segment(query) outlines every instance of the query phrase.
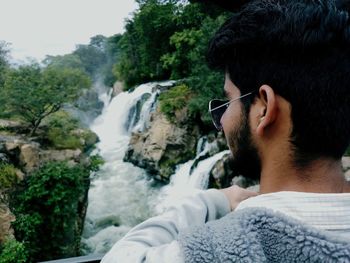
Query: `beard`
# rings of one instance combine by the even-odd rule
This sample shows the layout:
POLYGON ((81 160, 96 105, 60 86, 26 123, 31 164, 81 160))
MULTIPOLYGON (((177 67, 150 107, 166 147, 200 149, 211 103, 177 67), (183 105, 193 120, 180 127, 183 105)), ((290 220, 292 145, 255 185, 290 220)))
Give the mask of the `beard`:
POLYGON ((261 161, 259 156, 258 151, 254 143, 253 143, 250 129, 250 125, 248 124, 247 115, 246 111, 243 111, 241 121, 240 127, 236 130, 230 133, 227 139, 232 154, 231 159, 230 165, 233 171, 247 178, 258 181, 260 179, 261 169, 261 161))

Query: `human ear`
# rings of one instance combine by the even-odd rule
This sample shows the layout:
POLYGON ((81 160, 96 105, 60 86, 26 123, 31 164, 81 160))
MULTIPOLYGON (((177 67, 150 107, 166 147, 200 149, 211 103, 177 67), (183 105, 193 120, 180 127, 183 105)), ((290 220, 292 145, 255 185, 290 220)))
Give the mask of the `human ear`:
POLYGON ((266 129, 274 123, 276 119, 278 109, 277 104, 276 95, 273 89, 268 85, 262 85, 259 89, 259 93, 258 100, 260 100, 259 117, 259 119, 257 127, 257 133, 259 136, 263 136, 266 129))

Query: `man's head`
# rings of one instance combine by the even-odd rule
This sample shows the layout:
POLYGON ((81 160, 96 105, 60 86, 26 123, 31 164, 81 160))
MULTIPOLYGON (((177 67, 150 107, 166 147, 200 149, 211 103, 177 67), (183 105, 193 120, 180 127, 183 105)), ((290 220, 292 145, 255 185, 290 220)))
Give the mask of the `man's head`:
MULTIPOLYGON (((267 99, 289 104, 290 111, 289 118, 291 124, 290 131, 286 139, 292 156, 293 165, 300 168, 317 159, 324 158, 338 160, 343 155, 350 141, 350 22, 349 13, 333 0, 257 0, 252 1, 225 23, 211 41, 208 52, 208 62, 212 67, 221 69, 227 72, 225 90, 232 88, 233 96, 240 96, 255 90, 253 95, 241 99, 236 105, 232 105, 226 110, 238 110, 239 117, 229 116, 234 113, 226 112, 222 119, 223 128, 233 154, 238 153, 240 135, 246 136, 243 141, 250 140, 250 149, 255 150, 261 160, 259 141, 252 141, 252 129, 259 135, 259 128, 253 127, 249 117, 253 106, 259 102, 262 120, 269 111, 267 99)), ((271 114, 268 119, 274 118, 274 108, 271 114)), ((289 120, 284 120, 286 126, 289 120)))

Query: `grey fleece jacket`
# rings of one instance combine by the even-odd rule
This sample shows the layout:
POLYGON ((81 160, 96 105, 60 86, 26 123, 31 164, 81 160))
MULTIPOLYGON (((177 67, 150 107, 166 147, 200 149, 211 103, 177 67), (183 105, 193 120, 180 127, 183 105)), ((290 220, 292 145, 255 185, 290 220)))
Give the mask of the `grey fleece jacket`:
POLYGON ((226 262, 281 262, 285 263, 292 262, 350 262, 350 240, 332 233, 311 227, 298 220, 288 217, 281 213, 264 208, 246 208, 227 215, 219 220, 213 221, 201 226, 198 226, 180 234, 178 241, 179 241, 186 262, 201 262, 205 263, 226 262))

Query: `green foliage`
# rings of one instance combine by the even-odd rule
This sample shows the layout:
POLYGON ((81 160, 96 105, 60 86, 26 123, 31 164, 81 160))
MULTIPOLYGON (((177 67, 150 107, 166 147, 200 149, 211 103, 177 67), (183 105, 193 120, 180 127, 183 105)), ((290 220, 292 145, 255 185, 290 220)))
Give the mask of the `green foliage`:
POLYGON ((25 263, 28 261, 28 257, 25 245, 21 242, 19 242, 13 239, 7 239, 4 243, 0 248, 0 263, 25 263))
POLYGON ((174 122, 176 121, 176 118, 174 114, 175 112, 184 108, 187 104, 191 96, 191 92, 187 85, 182 84, 174 87, 167 91, 160 94, 159 98, 160 108, 161 112, 165 114, 165 115, 169 121, 174 122))
POLYGON ((83 64, 78 55, 74 54, 68 54, 64 55, 52 56, 48 56, 44 59, 43 63, 48 67, 59 68, 61 68, 80 69, 81 71, 85 71, 84 65, 83 64))
POLYGON ((48 127, 47 134, 47 138, 52 147, 59 149, 78 149, 76 148, 82 149, 83 147, 79 137, 76 135, 72 134, 72 131, 80 127, 77 119, 72 118, 67 112, 63 111, 59 111, 54 114, 48 118, 46 124, 48 127))
POLYGON ((59 149, 81 149, 83 145, 78 137, 70 134, 67 134, 67 131, 59 128, 53 128, 50 128, 47 135, 49 140, 54 148, 59 149))
POLYGON ((80 239, 79 228, 76 223, 80 221, 79 216, 82 212, 82 205, 81 200, 86 195, 86 191, 89 185, 89 167, 85 167, 81 165, 70 166, 64 162, 53 162, 45 164, 40 170, 35 172, 24 181, 23 188, 12 196, 11 209, 14 213, 17 221, 13 222, 16 239, 25 243, 31 261, 38 261, 77 255, 80 251, 76 241, 80 239))
POLYGON ((91 171, 95 171, 95 172, 99 170, 100 166, 104 164, 104 159, 99 155, 98 154, 90 156, 90 163, 89 168, 91 171))
POLYGON ((132 20, 128 20, 126 26, 126 31, 119 42, 119 46, 121 51, 121 55, 116 66, 116 70, 117 78, 123 80, 128 88, 137 84, 151 80, 164 79, 169 77, 169 71, 163 68, 160 60, 161 56, 167 53, 171 49, 169 41, 171 35, 176 32, 176 21, 174 15, 177 6, 173 3, 152 0, 143 2, 138 12, 136 12, 132 20))
POLYGON ((7 189, 12 188, 16 185, 17 181, 18 181, 15 167, 11 164, 7 164, 0 162, 0 190, 4 190, 7 189))
POLYGON ((203 37, 202 32, 199 30, 190 29, 186 29, 180 32, 176 32, 171 36, 170 40, 170 44, 175 46, 175 51, 171 53, 164 54, 161 58, 162 63, 163 61, 163 67, 167 69, 171 69, 171 79, 177 79, 186 77, 189 75, 192 65, 191 60, 192 50, 196 45, 199 40, 203 37))
POLYGON ((76 149, 87 150, 95 144, 97 140, 97 135, 90 130, 82 129, 80 128, 80 124, 78 120, 74 118, 68 113, 64 111, 58 111, 47 118, 45 124, 47 127, 46 138, 50 146, 57 149, 76 149))
POLYGON ((0 41, 0 89, 1 89, 4 83, 5 75, 8 68, 8 63, 7 58, 9 50, 8 49, 8 45, 6 42, 2 41, 0 41))
POLYGON ((348 147, 344 155, 346 156, 350 156, 350 147, 348 147))
POLYGON ((11 70, 6 76, 4 88, 0 92, 0 97, 5 98, 5 105, 2 105, 4 109, 14 115, 19 117, 28 123, 32 127, 31 134, 34 134, 36 130, 44 118, 59 110, 65 103, 74 101, 79 95, 81 90, 90 86, 90 79, 83 73, 77 69, 49 67, 42 69, 37 64, 33 64, 11 70))

